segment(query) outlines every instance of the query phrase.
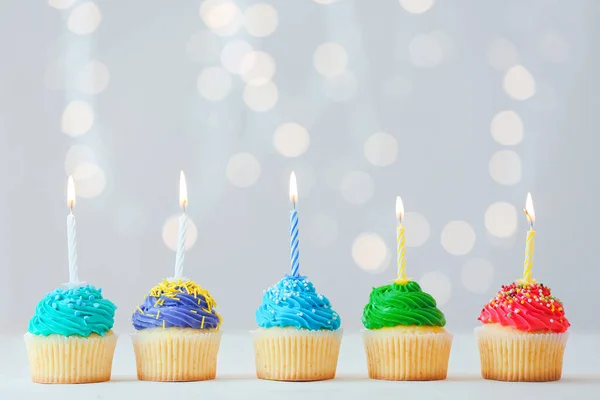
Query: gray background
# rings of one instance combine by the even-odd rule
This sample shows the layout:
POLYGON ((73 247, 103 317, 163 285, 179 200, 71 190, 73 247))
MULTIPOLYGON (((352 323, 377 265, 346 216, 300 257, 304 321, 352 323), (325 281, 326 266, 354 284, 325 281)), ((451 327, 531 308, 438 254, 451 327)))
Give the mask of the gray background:
MULTIPOLYGON (((300 195, 301 270, 330 298, 346 329, 357 330, 370 289, 395 278, 394 196, 402 195, 407 210, 407 272, 439 299, 451 331, 470 331, 477 323, 478 311, 502 283, 521 277, 526 223, 521 211, 528 190, 533 194, 537 217, 537 242, 534 273, 563 300, 574 330, 599 330, 600 322, 588 312, 598 306, 596 256, 598 179, 587 172, 599 168, 596 157, 599 59, 596 50, 600 4, 595 1, 436 1, 430 9, 418 14, 432 1, 406 0, 350 1, 265 1, 278 13, 275 30, 271 14, 246 10, 256 1, 207 1, 200 16, 201 1, 96 1, 101 18, 95 30, 89 1, 5 1, 0 6, 0 241, 2 331, 24 332, 37 300, 68 279, 65 194, 67 173, 75 174, 80 197, 76 206, 80 278, 101 288, 118 306, 115 330, 130 332, 129 315, 148 289, 173 271, 174 253, 163 242, 165 220, 177 214, 178 170, 185 169, 190 192, 189 214, 198 228, 197 240, 186 255, 186 274, 211 291, 229 330, 252 328, 263 289, 289 271, 288 184, 290 170, 297 170, 300 195), (272 79, 253 80, 236 72, 240 59, 236 50, 249 48, 270 54, 276 68, 272 79), (93 125, 75 132, 60 120, 71 101, 85 101, 94 113, 93 125), (302 125, 311 138, 307 150, 296 157, 285 157, 280 150, 298 149, 298 142, 282 134, 273 142, 278 126, 292 122, 302 125), (522 122, 522 135, 514 119, 492 122, 498 113, 512 109, 522 122), (85 65, 94 59, 107 68, 88 75, 85 65)), ((73 115, 85 122, 85 114, 75 108, 73 115)))

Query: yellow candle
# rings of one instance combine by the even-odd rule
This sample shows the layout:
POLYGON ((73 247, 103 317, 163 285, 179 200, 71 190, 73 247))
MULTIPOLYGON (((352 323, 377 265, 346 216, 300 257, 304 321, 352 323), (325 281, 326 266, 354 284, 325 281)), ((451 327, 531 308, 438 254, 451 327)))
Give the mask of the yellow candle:
POLYGON ((409 280, 406 278, 405 257, 405 229, 402 223, 402 220, 404 216, 404 209, 402 201, 400 197, 397 197, 396 202, 397 229, 397 266, 398 268, 397 283, 405 283, 409 280))
POLYGON ((526 244, 525 258, 524 265, 523 280, 526 284, 532 281, 532 266, 534 253, 535 237, 534 223, 535 221, 535 214, 532 200, 530 192, 528 193, 526 202, 526 206, 524 210, 526 216, 530 225, 530 228, 527 235, 526 244))

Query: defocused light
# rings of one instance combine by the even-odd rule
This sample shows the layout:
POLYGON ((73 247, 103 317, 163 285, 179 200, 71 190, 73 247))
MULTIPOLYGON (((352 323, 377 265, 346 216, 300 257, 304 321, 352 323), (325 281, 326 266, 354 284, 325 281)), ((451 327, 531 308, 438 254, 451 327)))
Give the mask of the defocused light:
POLYGON ((475 232, 471 226, 471 225, 464 221, 450 221, 443 229, 441 237, 441 243, 445 250, 450 254, 459 256, 467 254, 473 249, 476 238, 475 232))
POLYGON ((74 33, 81 35, 89 34, 95 31, 98 27, 101 20, 101 14, 99 9, 95 3, 91 2, 87 2, 76 7, 70 13, 68 20, 68 29, 74 33))
POLYGON ((273 33, 277 27, 278 23, 278 14, 274 7, 268 4, 263 3, 259 3, 249 6, 245 11, 244 25, 249 34, 256 37, 266 37, 273 33))
POLYGON ((52 7, 63 10, 66 9, 70 8, 76 1, 77 0, 48 0, 48 4, 52 7))
POLYGON ((110 80, 110 74, 108 69, 105 64, 95 60, 87 63, 78 74, 77 79, 77 86, 80 92, 87 94, 98 94, 105 90, 110 80))
POLYGON ((232 80, 230 74, 222 68, 218 67, 210 67, 202 70, 197 79, 197 87, 200 94, 205 98, 211 101, 220 101, 227 97, 232 88, 232 80))
POLYGON ((411 13, 418 14, 424 13, 430 9, 434 4, 434 0, 399 0, 401 6, 407 11, 411 13))
POLYGON ((536 83, 531 73, 521 65, 516 65, 508 70, 504 78, 503 85, 504 89, 509 96, 517 100, 524 100, 528 99, 534 95, 536 91, 536 83))
POLYGON ((243 23, 243 17, 241 11, 233 1, 227 0, 206 0, 201 3, 199 12, 201 18, 208 27, 215 33, 220 36, 232 36, 240 29, 243 23))
POLYGON ((230 73, 239 74, 242 72, 243 61, 248 54, 250 54, 253 50, 252 46, 248 42, 241 40, 233 40, 225 44, 221 53, 221 63, 230 73))
POLYGON ((299 124, 295 123, 286 123, 279 126, 275 132, 273 139, 273 144, 279 153, 286 157, 297 157, 305 153, 309 146, 310 138, 307 130, 299 124))
POLYGON ((517 183, 521 180, 522 168, 520 156, 515 152, 511 150, 500 150, 495 153, 490 160, 489 165, 489 172, 492 178, 497 182, 504 185, 513 185, 517 183))
POLYGON ((485 213, 484 220, 485 226, 488 232, 495 237, 504 238, 511 237, 516 232, 517 226, 517 213, 516 208, 512 204, 504 202, 496 202, 489 206, 485 213))
POLYGON ((387 267, 386 263, 389 251, 383 239, 379 235, 372 233, 363 233, 355 239, 352 245, 352 256, 355 262, 361 269, 372 272, 380 272, 387 267))
POLYGON ((278 99, 278 90, 276 85, 271 81, 264 84, 255 84, 251 83, 246 85, 244 90, 243 97, 245 103, 252 111, 261 112, 267 111, 274 107, 278 99))
MULTIPOLYGON (((179 223, 180 213, 167 218, 163 226, 162 233, 163 240, 166 246, 173 251, 177 250, 178 239, 179 223)), ((197 227, 188 214, 187 221, 187 234, 185 244, 185 248, 188 249, 192 248, 197 241, 198 233, 197 227)))
POLYGON ((274 76, 276 68, 274 60, 268 53, 261 51, 252 51, 245 54, 245 55, 241 62, 240 71, 245 82, 249 83, 255 86, 263 85, 269 82, 274 76))
POLYGON ((68 104, 62 114, 61 121, 61 130, 67 135, 75 137, 84 134, 90 130, 94 122, 94 113, 91 107, 87 102, 81 101, 73 101, 68 104))
POLYGON ((491 124, 491 133, 493 138, 499 143, 503 145, 515 145, 521 142, 523 138, 523 124, 521 119, 515 111, 510 110, 506 110, 500 112, 493 117, 491 124))
POLYGON ((79 197, 86 198, 92 198, 97 196, 102 193, 106 185, 106 178, 103 170, 98 165, 91 163, 82 163, 77 166, 73 174, 73 178, 77 184, 77 192, 79 197))
POLYGON ((333 77, 342 73, 346 70, 348 63, 348 56, 346 50, 340 43, 329 42, 320 45, 316 50, 313 56, 313 63, 317 71, 322 75, 326 77, 333 77))
POLYGON ((384 132, 377 132, 369 137, 366 141, 364 147, 364 154, 368 161, 372 164, 380 167, 387 166, 395 162, 397 154, 397 140, 391 135, 384 132))
POLYGON ((406 247, 418 247, 423 245, 428 239, 430 235, 430 227, 427 219, 422 214, 415 212, 407 212, 404 217, 402 222, 406 230, 405 237, 406 235, 406 247))

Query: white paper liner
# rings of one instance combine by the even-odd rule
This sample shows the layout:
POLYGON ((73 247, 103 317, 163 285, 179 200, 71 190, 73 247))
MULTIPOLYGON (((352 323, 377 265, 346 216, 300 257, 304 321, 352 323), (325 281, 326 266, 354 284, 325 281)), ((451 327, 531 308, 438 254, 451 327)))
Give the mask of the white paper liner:
POLYGON ((409 331, 405 329, 384 328, 386 329, 369 330, 363 331, 363 338, 367 359, 369 377, 373 379, 404 381, 441 380, 446 379, 449 358, 453 337, 450 333, 444 331, 435 333, 429 332, 420 333, 416 330, 409 331))
POLYGON ((568 337, 568 333, 532 333, 522 332, 512 328, 500 328, 493 325, 484 325, 475 329, 477 339, 480 352, 481 366, 481 371, 483 378, 492 380, 538 382, 560 380, 562 373, 563 356, 568 337))
POLYGON ((141 331, 132 336, 132 340, 135 354, 138 379, 142 380, 167 382, 172 381, 198 381, 214 379, 216 375, 217 358, 221 337, 221 332, 209 331, 201 331, 189 328, 152 328, 141 331))
POLYGON ((32 382, 41 383, 61 383, 65 384, 101 382, 110 380, 114 351, 118 337, 110 330, 104 337, 95 334, 88 337, 72 336, 67 337, 59 335, 40 336, 26 333, 24 338, 28 354, 32 382))
POLYGON ((323 330, 313 331, 291 328, 262 328, 251 332, 254 344, 256 369, 256 374, 259 379, 286 381, 314 381, 331 379, 335 377, 342 335, 342 328, 334 331, 323 330))

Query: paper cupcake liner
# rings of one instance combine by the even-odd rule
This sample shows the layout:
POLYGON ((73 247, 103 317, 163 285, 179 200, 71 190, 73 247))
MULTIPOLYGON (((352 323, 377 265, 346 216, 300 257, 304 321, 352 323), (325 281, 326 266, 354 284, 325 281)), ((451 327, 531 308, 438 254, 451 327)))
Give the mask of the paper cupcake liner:
POLYGON ((214 379, 216 375, 217 359, 221 336, 221 332, 207 331, 201 331, 189 328, 153 328, 137 332, 132 338, 136 360, 137 374, 139 380, 168 382, 172 381, 198 381, 214 379))
POLYGON ((475 329, 480 353, 481 365, 481 371, 483 378, 492 380, 536 382, 553 381, 560 380, 562 373, 563 356, 568 337, 568 333, 530 333, 518 331, 512 328, 497 327, 485 325, 475 329))
POLYGON ((28 354, 32 382, 41 383, 60 383, 64 384, 102 382, 110 380, 114 350, 117 342, 117 335, 110 331, 103 337, 95 334, 89 337, 52 335, 46 336, 33 335, 29 333, 25 334, 24 338, 28 354))
POLYGON ((286 381, 313 381, 333 379, 335 375, 342 336, 342 328, 334 331, 321 330, 315 331, 301 330, 293 328, 269 328, 256 330, 252 332, 255 353, 256 373, 259 379, 286 381))
POLYGON ((363 333, 363 338, 367 359, 369 377, 373 379, 405 381, 446 380, 450 352, 453 336, 449 333, 444 331, 438 332, 419 332, 418 329, 408 330, 400 328, 385 328, 374 330, 368 330, 363 333))

